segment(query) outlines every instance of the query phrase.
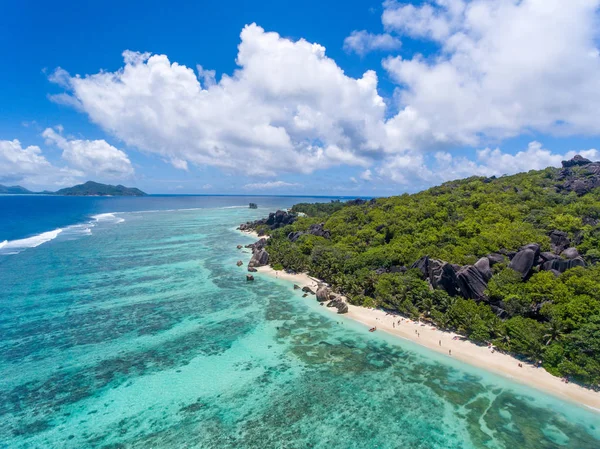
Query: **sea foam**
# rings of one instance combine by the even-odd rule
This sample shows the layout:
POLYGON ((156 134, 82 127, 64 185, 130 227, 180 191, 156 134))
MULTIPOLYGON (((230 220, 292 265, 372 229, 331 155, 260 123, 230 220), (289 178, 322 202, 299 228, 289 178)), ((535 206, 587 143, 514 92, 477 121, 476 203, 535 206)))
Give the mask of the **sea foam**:
POLYGON ((105 213, 92 216, 92 221, 68 226, 64 228, 58 228, 54 230, 41 233, 27 238, 0 242, 0 255, 13 255, 18 254, 26 249, 36 247, 48 242, 56 238, 61 234, 68 240, 82 236, 87 236, 92 235, 92 229, 99 222, 116 224, 124 222, 125 219, 118 217, 113 213, 105 213))
POLYGON ((126 220, 121 217, 117 217, 114 213, 104 213, 100 214, 94 215, 91 218, 98 222, 104 222, 121 223, 125 221, 126 220))
POLYGON ((8 255, 9 254, 15 254, 28 248, 33 248, 56 238, 64 229, 59 228, 52 231, 48 231, 28 238, 9 241, 5 241, 0 244, 0 254, 8 255))

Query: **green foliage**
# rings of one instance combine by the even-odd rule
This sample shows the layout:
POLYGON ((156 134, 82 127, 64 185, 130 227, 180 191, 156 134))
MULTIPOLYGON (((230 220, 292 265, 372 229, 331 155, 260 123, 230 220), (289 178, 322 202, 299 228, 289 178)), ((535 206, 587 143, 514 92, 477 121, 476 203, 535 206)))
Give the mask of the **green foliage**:
POLYGON ((268 248, 272 263, 298 271, 305 271, 330 283, 335 289, 347 295, 353 304, 397 310, 414 318, 429 320, 444 328, 454 329, 477 343, 493 342, 497 347, 536 362, 541 360, 549 372, 600 388, 600 268, 592 264, 600 260, 600 188, 582 196, 558 193, 555 188, 557 169, 549 169, 491 179, 475 177, 447 183, 423 192, 373 200, 295 205, 291 211, 302 215, 294 224, 271 232, 268 248), (474 263, 478 258, 503 249, 514 251, 523 245, 534 242, 540 244, 543 252, 550 250, 549 232, 555 229, 567 232, 588 264, 587 268, 577 267, 557 277, 549 271, 536 272, 526 282, 505 263, 496 264, 486 292, 489 303, 449 297, 443 290, 434 290, 413 271, 400 274, 398 267, 410 265, 424 255, 462 265, 474 263), (286 238, 290 232, 305 231, 318 222, 331 232, 331 239, 305 234, 293 243, 286 238), (506 311, 501 320, 495 313, 492 305, 506 311))

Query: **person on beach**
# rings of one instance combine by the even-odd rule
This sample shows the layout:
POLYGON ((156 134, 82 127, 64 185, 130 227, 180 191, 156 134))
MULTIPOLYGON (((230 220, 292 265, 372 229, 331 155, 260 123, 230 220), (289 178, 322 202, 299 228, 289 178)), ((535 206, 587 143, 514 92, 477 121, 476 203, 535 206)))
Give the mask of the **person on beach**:
POLYGON ((440 339, 439 342, 439 346, 443 345, 442 344, 440 339))
POLYGON ((451 355, 451 350, 449 350, 449 354, 451 357, 452 353, 451 355))

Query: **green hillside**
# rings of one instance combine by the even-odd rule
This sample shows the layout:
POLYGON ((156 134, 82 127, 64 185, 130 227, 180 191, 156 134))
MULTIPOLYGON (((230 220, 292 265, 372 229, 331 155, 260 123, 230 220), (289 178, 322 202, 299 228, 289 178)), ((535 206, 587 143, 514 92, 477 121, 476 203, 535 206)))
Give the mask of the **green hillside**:
POLYGON ((453 329, 480 344, 492 343, 503 350, 543 365, 550 372, 596 388, 600 387, 600 267, 595 264, 600 257, 600 165, 578 157, 563 163, 563 169, 553 168, 497 178, 474 177, 444 184, 416 194, 347 203, 294 205, 292 224, 279 224, 263 220, 249 225, 262 232, 272 234, 266 248, 270 256, 270 264, 309 273, 328 282, 354 304, 391 309, 413 317, 432 321, 442 328, 453 329))

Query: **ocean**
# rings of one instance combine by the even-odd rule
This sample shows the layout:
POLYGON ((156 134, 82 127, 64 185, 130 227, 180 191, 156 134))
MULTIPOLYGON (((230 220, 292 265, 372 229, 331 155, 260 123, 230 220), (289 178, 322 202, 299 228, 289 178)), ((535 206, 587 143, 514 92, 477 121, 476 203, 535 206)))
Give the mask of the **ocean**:
POLYGON ((249 261, 249 251, 235 249, 254 240, 234 230, 239 223, 265 216, 268 212, 304 201, 325 201, 329 198, 197 196, 153 196, 141 198, 82 198, 31 196, 0 196, 0 448, 133 448, 156 449, 213 448, 345 448, 461 449, 479 448, 524 449, 552 448, 595 449, 600 448, 600 415, 477 368, 465 365, 412 343, 366 329, 348 319, 323 310, 313 297, 304 298, 286 281, 257 275, 254 282, 245 282, 245 267, 236 267, 236 260, 249 261), (248 202, 257 202, 259 209, 248 209, 248 202))

